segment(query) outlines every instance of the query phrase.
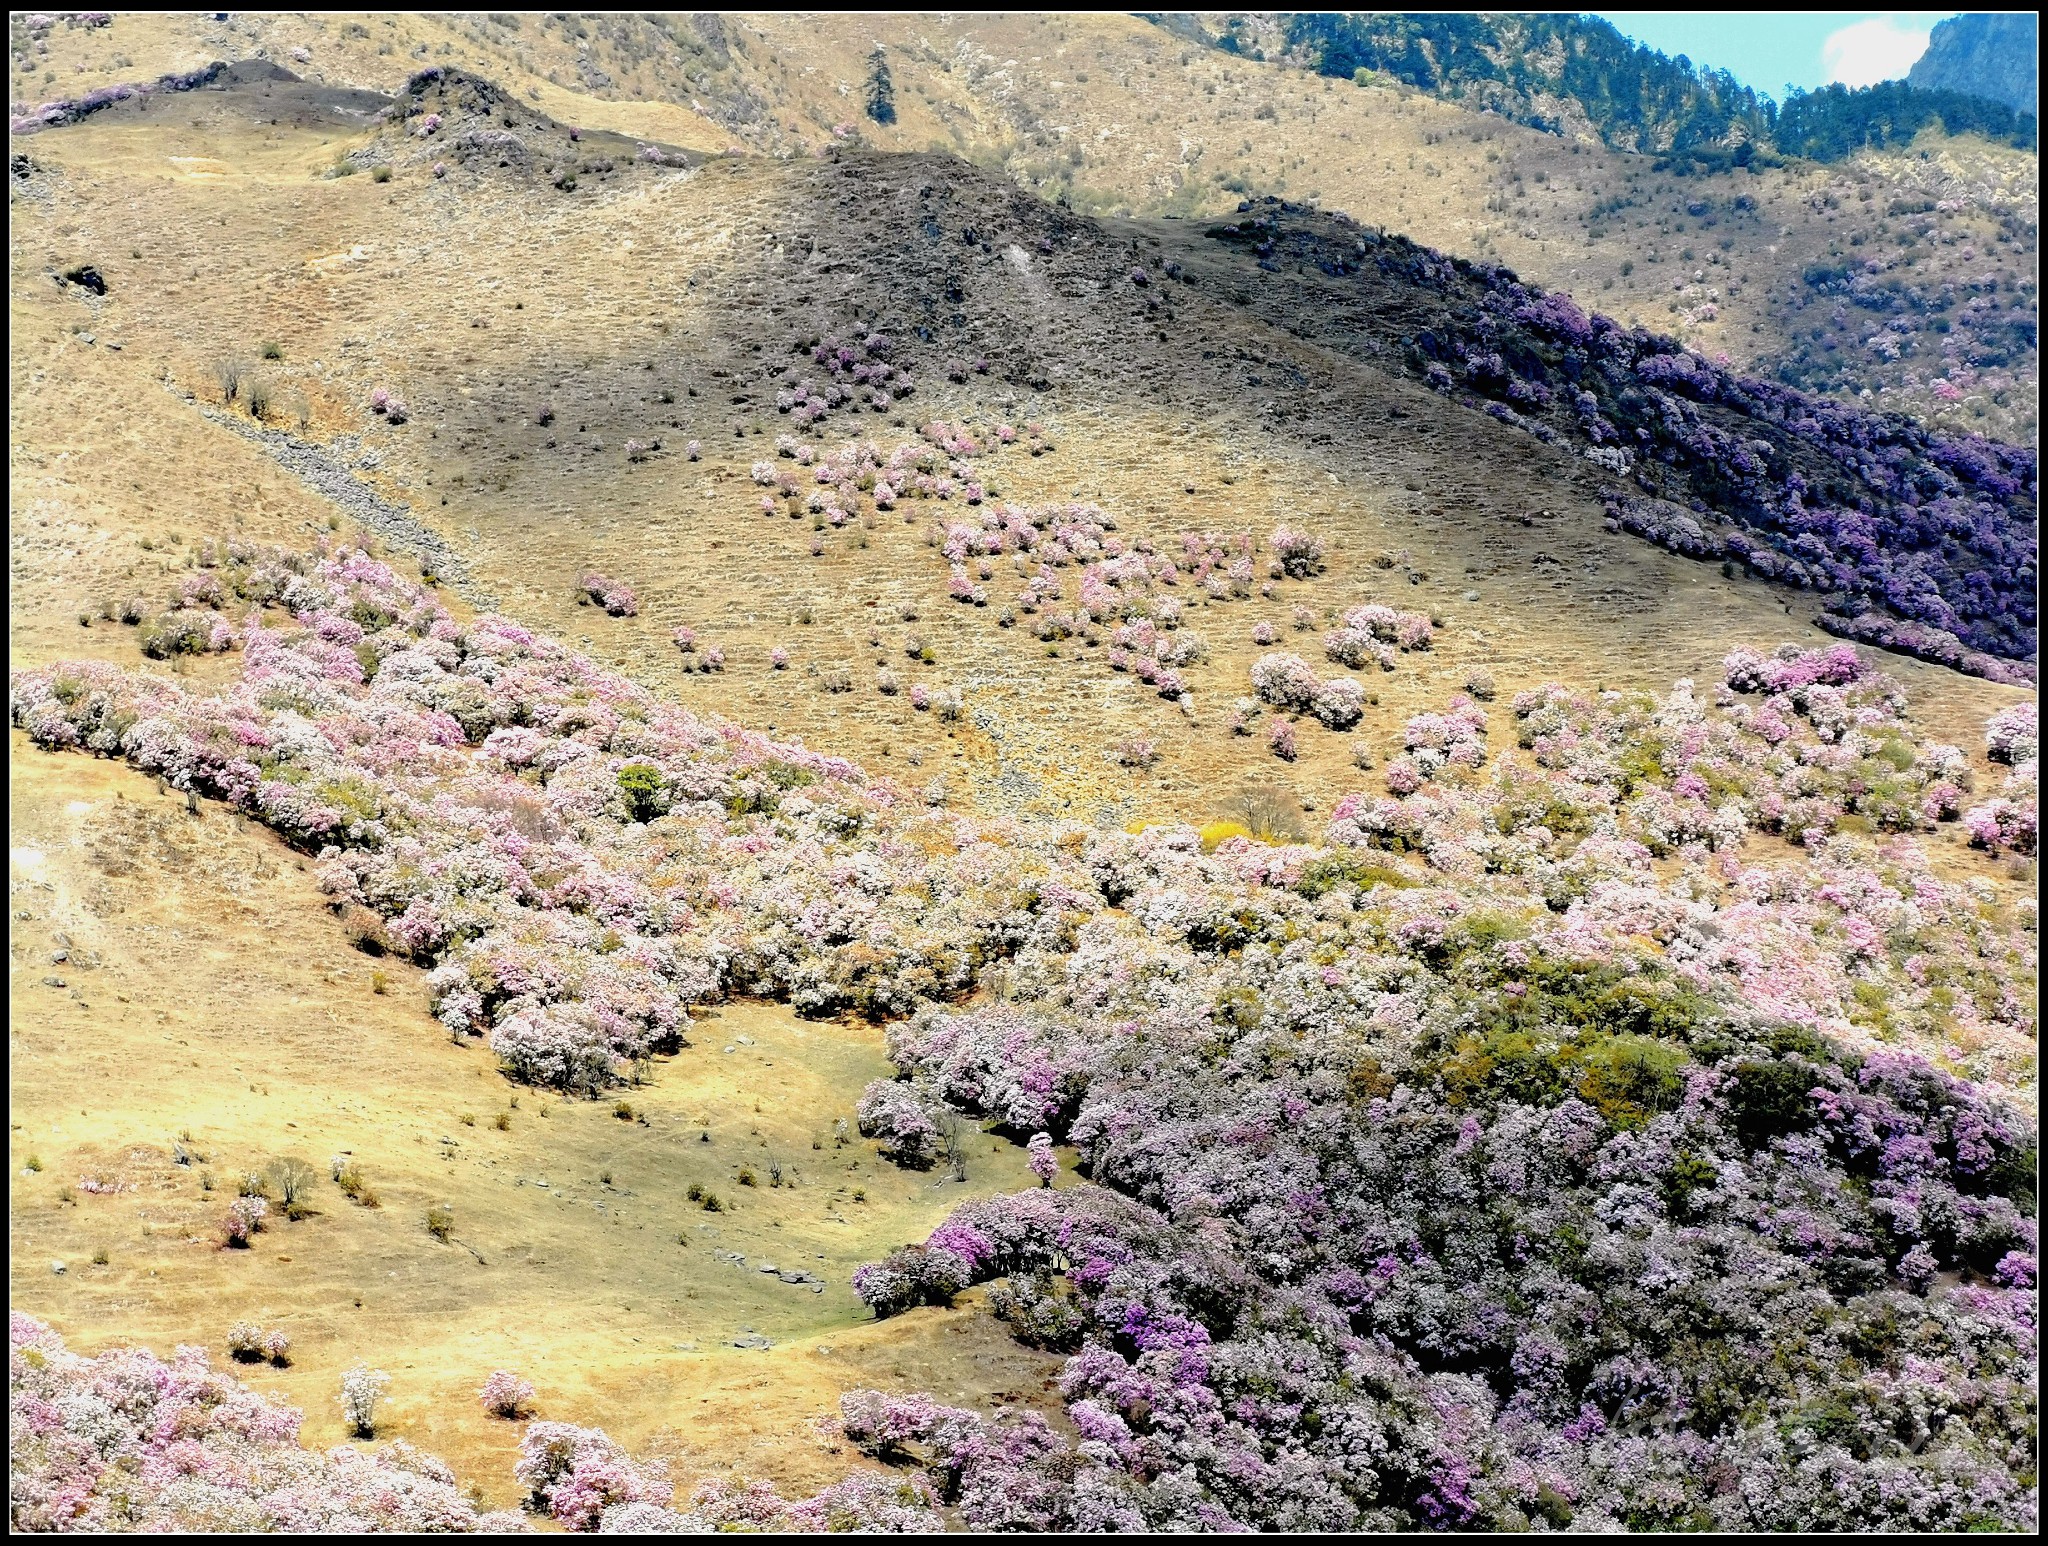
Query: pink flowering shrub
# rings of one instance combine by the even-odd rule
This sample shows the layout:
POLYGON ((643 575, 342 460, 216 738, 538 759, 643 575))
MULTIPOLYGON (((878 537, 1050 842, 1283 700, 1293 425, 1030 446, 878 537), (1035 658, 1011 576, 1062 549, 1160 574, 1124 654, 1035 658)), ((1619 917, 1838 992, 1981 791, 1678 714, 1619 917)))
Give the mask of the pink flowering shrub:
POLYGON ((901 1166, 918 1169, 929 1168, 939 1153, 940 1128, 928 1102, 918 1096, 909 1086, 894 1080, 876 1080, 867 1087, 857 1110, 859 1132, 864 1136, 878 1139, 883 1155, 901 1166))
POLYGON ((579 575, 577 585, 583 601, 601 606, 608 614, 615 616, 633 616, 637 614, 637 599, 630 587, 595 570, 586 570, 579 575))
POLYGON ((1995 712, 1986 724, 1986 751, 1991 761, 2011 765, 2035 762, 2038 756, 2038 708, 2026 705, 2016 704, 1995 712))
POLYGON ((1161 756, 1155 742, 1148 738, 1132 737, 1118 743, 1112 751, 1113 760, 1120 766, 1130 768, 1147 768, 1156 764, 1161 756))
POLYGON ((1043 1185, 1050 1186, 1059 1173, 1059 1163, 1049 1134, 1041 1131, 1032 1135, 1027 1145, 1029 1152, 1027 1163, 1032 1173, 1038 1177, 1043 1185))
POLYGON ((1963 814, 1962 823, 1973 844, 1995 853, 2009 851, 2029 856, 2035 853, 2037 837, 2037 809, 2031 797, 2023 802, 2002 797, 1973 807, 1963 814))
POLYGON ((1270 751, 1283 761, 1294 761, 1297 755, 1297 742, 1293 726, 1286 720, 1274 715, 1268 722, 1267 744, 1270 751))
POLYGON ((1273 653, 1260 656, 1251 667, 1250 676, 1255 693, 1262 701, 1283 710, 1308 711, 1321 685, 1312 668, 1299 656, 1286 653, 1273 653))
MULTIPOLYGON (((501 616, 463 622, 369 554, 333 548, 221 567, 223 601, 250 604, 229 684, 215 689, 90 661, 14 673, 11 718, 38 746, 111 755, 261 819, 310 856, 324 893, 424 965, 444 1025, 492 1038, 512 1072, 592 1091, 685 1037, 689 1006, 739 992, 887 1019, 894 1078, 862 1105, 876 1135, 915 1153, 956 1118, 1073 1147, 1076 1182, 973 1203, 855 1275, 862 1301, 888 1315, 1003 1278, 1006 1324, 1066 1357, 1058 1385, 1073 1433, 913 1405, 848 1424, 975 1528, 1105 1530, 1516 1528, 1710 1525, 1753 1530, 2031 1528, 2034 1415, 2034 910, 2006 868, 1920 846, 1971 779, 1966 756, 1919 733, 1902 690, 1859 660, 1798 650, 1736 663, 1735 684, 1626 695, 1540 686, 1492 712, 1462 699, 1409 720, 1386 787, 1345 794, 1314 841, 1204 845, 1193 825, 1057 833, 961 814, 833 758, 694 715, 501 616)), ((528 1483, 564 1522, 673 1527, 663 1489, 638 1486, 625 1458, 570 1431, 528 1483)), ((1986 795, 2025 810, 2031 763, 1986 795)))
POLYGON ((262 1230, 268 1213, 268 1202, 260 1196, 241 1196, 231 1202, 223 1222, 223 1234, 227 1245, 245 1249, 254 1235, 262 1230))
POLYGON ((638 1465, 600 1429, 582 1428, 563 1423, 533 1422, 525 1430, 514 1475, 528 1491, 532 1506, 572 1531, 597 1531, 607 1510, 622 1505, 666 1505, 673 1490, 656 1469, 638 1465))
POLYGON ((369 1454, 344 1445, 323 1453, 299 1447, 300 1413, 257 1396, 226 1375, 212 1371, 202 1350, 182 1347, 166 1362, 141 1349, 114 1350, 89 1360, 72 1353, 48 1326, 19 1313, 10 1316, 10 1523, 16 1531, 95 1533, 448 1533, 520 1527, 515 1520, 479 1514, 442 1463, 400 1441, 369 1454))
POLYGON ((1309 712, 1329 729, 1340 731, 1350 730, 1362 717, 1366 703, 1366 693, 1359 683, 1348 677, 1334 677, 1319 682, 1309 704, 1309 712))
POLYGON ((1291 578, 1306 579, 1321 571, 1324 566, 1325 545, 1322 539, 1305 531, 1283 525, 1273 531, 1268 540, 1268 545, 1282 573, 1291 578))
POLYGON ((1375 603, 1350 609, 1343 614, 1338 628, 1324 636, 1324 650, 1330 659, 1355 669, 1373 661, 1389 672, 1395 668, 1395 649, 1404 651, 1429 649, 1434 629, 1427 614, 1396 610, 1375 603))
POLYGON ((519 1375, 507 1370, 495 1370, 486 1380, 478 1395, 486 1414, 496 1417, 516 1420, 529 1408, 535 1393, 533 1385, 519 1375))

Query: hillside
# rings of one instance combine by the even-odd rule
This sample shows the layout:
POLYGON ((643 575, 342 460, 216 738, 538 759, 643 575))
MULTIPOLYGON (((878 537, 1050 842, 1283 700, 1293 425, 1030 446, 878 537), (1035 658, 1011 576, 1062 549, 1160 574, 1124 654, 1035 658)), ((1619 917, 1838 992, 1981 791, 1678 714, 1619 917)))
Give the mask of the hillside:
POLYGON ((1975 433, 2031 392, 2031 189, 2012 150, 1930 140, 1852 165, 1692 176, 1409 94, 1196 50, 1137 19, 516 16, 18 19, 17 80, 72 70, 14 136, 10 183, 11 1519, 18 1529, 790 1530, 2029 1529, 2033 1520, 2036 453, 1975 433), (1854 404, 1751 374, 1708 279, 1747 328, 1833 304, 1806 371, 1857 313, 1917 319, 1966 263, 1970 349, 2010 348, 1950 404, 1906 388, 1854 404), (1971 179, 1958 208, 1876 216, 1855 195, 1971 179), (1827 249, 1927 224, 1874 271, 1827 249), (881 26, 897 121, 864 118, 881 26))
POLYGON ((1223 53, 1131 16, 532 18, 447 12, 445 16, 118 17, 109 27, 15 34, 18 112, 46 99, 253 55, 326 83, 391 93, 428 62, 472 68, 558 120, 697 149, 810 154, 854 136, 885 150, 950 151, 1086 213, 1225 215, 1245 193, 1315 202, 1460 256, 1502 262, 1527 277, 1800 388, 1878 401, 1943 426, 2030 441, 2034 427, 2036 156, 1939 130, 1835 163, 1737 167, 1609 150, 1591 131, 1555 135, 1427 96, 1402 83, 1341 84, 1299 65, 1223 53), (879 49, 895 108, 887 125, 865 113, 879 49))

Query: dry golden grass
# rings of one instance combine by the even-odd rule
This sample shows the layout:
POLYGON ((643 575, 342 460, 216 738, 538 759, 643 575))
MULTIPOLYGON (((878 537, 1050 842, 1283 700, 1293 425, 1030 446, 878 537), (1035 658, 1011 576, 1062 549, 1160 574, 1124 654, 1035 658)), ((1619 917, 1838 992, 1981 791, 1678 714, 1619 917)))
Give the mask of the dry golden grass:
POLYGON ((507 1085, 483 1050, 454 1048, 427 1012, 416 969, 348 952, 301 859, 212 805, 197 814, 119 765, 33 751, 17 737, 10 749, 10 1304, 53 1323, 76 1346, 202 1344, 222 1358, 228 1325, 249 1318, 291 1334, 291 1367, 246 1369, 248 1382, 305 1410, 308 1443, 339 1443, 338 1374, 360 1358, 394 1375, 383 1433, 419 1441, 507 1504, 518 1425, 485 1418, 474 1394, 492 1368, 516 1368, 536 1383, 541 1416, 601 1425, 636 1448, 676 1454, 684 1477, 729 1467, 814 1487, 849 1464, 811 1429, 845 1387, 871 1383, 1037 1401, 1052 1361, 1013 1346, 971 1303, 875 1324, 847 1286, 857 1263, 927 1233, 963 1198, 1034 1185, 1014 1144, 970 1137, 968 1185, 894 1169, 857 1136, 842 1149, 832 1135, 868 1080, 888 1073, 877 1029, 798 1020, 771 1006, 733 1005, 695 1024, 689 1049, 658 1063, 648 1084, 619 1092, 636 1115, 507 1085), (246 1251, 223 1247, 219 1224, 241 1176, 289 1155, 318 1171, 311 1218, 272 1221, 246 1251), (330 1157, 350 1153, 382 1205, 358 1207, 329 1180, 330 1157), (437 1201, 453 1208, 452 1241, 431 1239, 423 1215, 437 1201), (823 1293, 758 1272, 761 1262, 815 1273, 823 1293), (712 1215, 685 1197, 691 1182, 713 1190, 727 1209, 712 1215), (791 1167, 796 1185, 771 1187, 769 1161, 791 1167), (776 1344, 766 1352, 729 1345, 753 1332, 776 1344), (87 1176, 123 1187, 111 1196, 81 1190, 87 1176))

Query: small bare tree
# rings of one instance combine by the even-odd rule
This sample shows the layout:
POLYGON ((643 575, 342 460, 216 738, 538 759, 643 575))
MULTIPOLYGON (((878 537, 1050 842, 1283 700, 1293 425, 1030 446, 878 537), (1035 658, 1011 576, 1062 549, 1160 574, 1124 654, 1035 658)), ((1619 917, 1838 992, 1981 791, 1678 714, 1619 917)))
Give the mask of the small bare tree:
POLYGON ((1306 831, 1306 818, 1292 793, 1272 786, 1247 786, 1238 790, 1223 803, 1222 814, 1226 819, 1240 823, 1261 840, 1302 841, 1306 831))
POLYGON ((317 1179, 317 1172, 309 1162, 299 1157, 283 1157, 273 1161, 268 1168, 267 1175, 276 1192, 281 1209, 289 1219, 298 1220, 311 1212, 310 1197, 317 1179))
POLYGON ((213 368, 216 381, 221 392, 223 404, 233 402, 239 394, 245 375, 245 368, 240 361, 230 358, 225 358, 216 362, 213 368))

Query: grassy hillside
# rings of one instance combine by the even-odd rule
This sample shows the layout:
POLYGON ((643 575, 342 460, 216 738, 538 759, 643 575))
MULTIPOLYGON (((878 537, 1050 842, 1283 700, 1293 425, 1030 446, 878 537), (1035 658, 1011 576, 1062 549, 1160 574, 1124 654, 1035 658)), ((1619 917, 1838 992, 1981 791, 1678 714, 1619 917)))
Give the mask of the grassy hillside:
POLYGON ((1543 133, 1394 84, 1353 86, 1293 65, 1222 53, 1130 16, 539 18, 451 13, 434 17, 120 17, 109 27, 16 36, 14 98, 23 105, 223 59, 265 57, 312 79, 390 92, 427 63, 475 69, 555 119, 696 148, 806 154, 856 136, 885 149, 949 150, 1084 211, 1137 214, 1219 215, 1247 192, 1310 200, 1454 253, 1503 262, 1525 276, 1791 383, 1853 399, 1862 394, 1932 422, 2009 439, 2033 437, 2035 155, 1937 131, 1827 167, 1803 163, 1705 173, 1692 161, 1610 151, 1594 135, 1543 133), (895 119, 880 125, 865 112, 878 47, 891 80, 895 119))

